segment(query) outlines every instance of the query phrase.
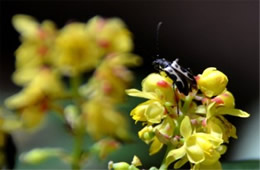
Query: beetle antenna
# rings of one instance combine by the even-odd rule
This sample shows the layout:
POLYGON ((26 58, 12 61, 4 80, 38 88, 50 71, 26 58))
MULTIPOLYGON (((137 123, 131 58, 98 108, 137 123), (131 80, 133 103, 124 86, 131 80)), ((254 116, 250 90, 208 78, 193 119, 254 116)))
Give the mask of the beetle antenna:
POLYGON ((158 59, 160 55, 159 42, 159 34, 161 26, 163 23, 161 20, 160 23, 159 21, 157 25, 156 36, 156 56, 158 59))

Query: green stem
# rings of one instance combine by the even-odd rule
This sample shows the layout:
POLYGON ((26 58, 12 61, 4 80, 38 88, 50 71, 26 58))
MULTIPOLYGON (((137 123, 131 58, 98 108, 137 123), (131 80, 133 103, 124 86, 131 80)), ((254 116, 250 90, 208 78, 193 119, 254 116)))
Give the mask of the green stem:
POLYGON ((162 162, 160 167, 159 170, 167 170, 168 169, 168 165, 166 163, 166 158, 168 154, 168 153, 171 149, 171 148, 168 144, 167 149, 162 162))
POLYGON ((84 136, 80 133, 81 134, 76 134, 74 140, 75 138, 74 144, 74 148, 72 157, 73 161, 72 159, 72 165, 71 165, 73 170, 78 170, 82 167, 80 167, 80 163, 81 159, 82 151, 83 148, 82 148, 84 140, 84 136))
MULTIPOLYGON (((72 155, 72 159, 71 168, 74 170, 78 170, 82 167, 80 165, 81 161, 81 157, 83 152, 83 147, 84 137, 84 133, 82 130, 81 125, 80 127, 73 129, 74 133, 74 147, 72 155)), ((81 79, 80 75, 76 75, 70 79, 70 84, 73 98, 75 102, 75 104, 80 110, 80 95, 78 91, 79 87, 81 84, 81 79)))
POLYGON ((80 75, 76 75, 76 76, 70 78, 70 83, 72 94, 73 97, 77 99, 79 96, 78 90, 80 85, 81 85, 81 76, 80 75))

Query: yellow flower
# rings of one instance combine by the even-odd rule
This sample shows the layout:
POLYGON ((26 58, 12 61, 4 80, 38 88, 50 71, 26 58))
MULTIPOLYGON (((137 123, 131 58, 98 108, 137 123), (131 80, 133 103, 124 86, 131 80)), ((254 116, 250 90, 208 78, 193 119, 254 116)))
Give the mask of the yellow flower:
POLYGON ((165 108, 164 107, 161 103, 155 100, 149 100, 139 105, 134 109, 132 110, 130 114, 134 120, 139 121, 146 121, 153 124, 154 123, 160 123, 162 119, 166 116, 165 112, 165 108))
POLYGON ((63 150, 58 148, 36 148, 26 153, 22 153, 19 158, 20 158, 20 160, 26 163, 33 164, 38 164, 50 158, 57 157, 64 157, 65 154, 63 150))
POLYGON ((91 38, 95 40, 99 47, 101 47, 104 53, 119 52, 128 52, 132 50, 133 46, 132 37, 130 32, 126 27, 126 26, 123 22, 123 21, 118 18, 105 19, 98 16, 95 17, 88 21, 86 28, 87 31, 91 37, 91 38))
POLYGON ((54 23, 52 21, 46 20, 41 24, 38 23, 35 18, 32 17, 27 15, 19 14, 17 15, 15 15, 12 19, 12 23, 17 31, 22 35, 21 39, 24 40, 30 39, 31 40, 37 40, 46 38, 49 35, 55 34, 56 32, 54 23))
POLYGON ((38 128, 41 126, 44 121, 46 117, 46 112, 48 111, 48 107, 47 103, 44 103, 44 100, 43 102, 33 105, 20 109, 19 108, 19 112, 21 115, 21 119, 24 127, 29 129, 33 129, 38 128))
POLYGON ((161 123, 154 127, 148 125, 138 132, 139 138, 143 140, 146 144, 152 143, 149 150, 149 154, 152 155, 160 151, 160 150, 163 146, 163 144, 167 144, 170 143, 170 140, 173 135, 175 129, 175 125, 173 121, 170 117, 166 117, 161 123))
POLYGON ((33 17, 25 15, 14 15, 12 22, 15 28, 21 35, 21 39, 22 43, 16 51, 15 53, 16 59, 16 70, 13 75, 13 79, 16 84, 23 85, 27 83, 37 74, 39 70, 38 68, 46 64, 52 64, 54 56, 53 55, 53 47, 57 32, 55 25, 52 21, 46 20, 39 24, 33 17))
POLYGON ((235 104, 235 100, 231 92, 227 91, 226 89, 224 92, 210 100, 213 102, 217 102, 215 103, 219 106, 223 106, 231 108, 234 108, 235 104))
POLYGON ((93 151, 97 152, 99 156, 100 159, 105 159, 108 155, 109 154, 116 150, 120 147, 120 143, 113 139, 109 138, 105 138, 103 139, 102 139, 96 143, 94 145, 91 149, 93 151))
POLYGON ((95 42, 92 41, 91 38, 86 31, 85 28, 86 25, 82 23, 73 23, 66 25, 60 32, 57 38, 56 43, 56 59, 55 63, 56 65, 64 74, 73 76, 83 72, 88 71, 96 67, 99 62, 100 58, 102 57, 99 51, 99 47, 96 46, 95 42))
POLYGON ((232 100, 230 105, 230 100, 228 100, 226 101, 226 105, 225 107, 225 102, 223 106, 217 104, 216 102, 213 102, 207 105, 207 111, 206 115, 207 119, 209 119, 214 116, 225 115, 237 116, 238 117, 246 118, 250 116, 251 115, 242 110, 234 108, 232 100))
POLYGON ((124 162, 120 162, 114 163, 111 161, 110 160, 108 167, 109 165, 108 169, 111 170, 129 170, 130 165, 128 163, 124 162))
MULTIPOLYGON (((126 91, 128 95, 132 96, 145 98, 150 100, 147 101, 139 105, 134 109, 130 113, 134 120, 139 121, 146 121, 150 123, 160 123, 160 122, 166 115, 166 113, 171 112, 171 110, 167 110, 165 106, 176 106, 176 103, 174 94, 173 89, 171 84, 172 82, 168 79, 158 74, 153 73, 153 74, 148 75, 142 82, 142 91, 141 91, 134 89, 130 89, 126 91)), ((171 114, 175 114, 173 113, 168 113, 171 114)))
POLYGON ((105 57, 101 64, 99 66, 96 70, 92 79, 85 85, 80 90, 82 94, 89 97, 90 95, 91 97, 98 96, 103 96, 107 98, 113 102, 121 102, 125 97, 125 90, 133 80, 133 75, 131 71, 127 69, 127 66, 135 66, 140 64, 141 59, 137 56, 130 54, 123 54, 115 53, 105 57))
POLYGON ((155 134, 154 130, 152 126, 145 126, 143 129, 138 132, 138 134, 139 138, 145 142, 147 144, 149 144, 154 138, 155 134))
POLYGON ((5 102, 6 106, 11 109, 18 109, 36 104, 44 100, 54 99, 63 97, 65 93, 64 92, 64 86, 61 81, 59 76, 56 72, 51 70, 48 68, 43 68, 40 72, 22 91, 15 95, 8 98, 5 102))
POLYGON ((228 79, 226 75, 219 71, 215 68, 214 67, 210 67, 210 68, 205 69, 202 74, 203 75, 198 75, 196 79, 197 80, 198 88, 208 97, 210 97, 218 95, 225 90, 226 86, 228 82, 228 79))
POLYGON ((132 96, 145 98, 148 99, 156 99, 164 102, 168 102, 172 103, 172 105, 176 103, 175 100, 174 92, 172 86, 172 82, 171 80, 156 73, 153 73, 149 75, 142 81, 142 91, 139 91, 135 89, 130 89, 126 91, 128 95, 132 96))
POLYGON ((183 136, 184 140, 184 144, 180 148, 174 149, 168 152, 168 154, 166 158, 166 164, 168 165, 173 162, 181 158, 195 164, 208 165, 213 165, 217 162, 220 157, 220 152, 218 149, 224 141, 220 138, 216 137, 216 135, 214 134, 208 134, 200 132, 193 132, 192 134, 192 128, 189 117, 185 115, 185 117, 182 121, 180 128, 180 134, 183 136))
POLYGON ((237 139, 236 131, 236 127, 232 124, 226 119, 222 116, 216 116, 218 117, 213 117, 208 120, 207 123, 207 129, 208 133, 212 133, 217 134, 217 133, 214 133, 214 131, 221 131, 221 135, 222 136, 218 135, 225 141, 223 142, 229 143, 229 138, 232 137, 236 139, 237 139))
POLYGON ((135 154, 131 163, 132 165, 137 166, 142 166, 142 164, 139 158, 138 158, 135 154))
POLYGON ((126 119, 118 112, 114 110, 113 106, 102 98, 94 98, 84 104, 82 109, 83 111, 83 119, 86 123, 86 129, 89 134, 95 139, 99 139, 105 136, 117 137, 121 139, 125 140, 129 138, 128 133, 128 128, 126 119))
POLYGON ((5 102, 6 106, 11 109, 17 110, 21 114, 21 118, 23 121, 25 127, 30 128, 34 128, 42 122, 45 117, 45 113, 49 110, 49 104, 52 100, 60 98, 64 96, 64 87, 60 80, 59 75, 55 72, 47 68, 41 70, 39 74, 35 77, 33 79, 22 91, 8 98, 5 102))
POLYGON ((124 162, 113 163, 113 161, 110 161, 108 164, 108 170, 113 170, 111 169, 116 170, 138 170, 140 169, 136 167, 141 166, 142 166, 142 164, 140 160, 137 156, 134 156, 130 166, 128 163, 124 162))

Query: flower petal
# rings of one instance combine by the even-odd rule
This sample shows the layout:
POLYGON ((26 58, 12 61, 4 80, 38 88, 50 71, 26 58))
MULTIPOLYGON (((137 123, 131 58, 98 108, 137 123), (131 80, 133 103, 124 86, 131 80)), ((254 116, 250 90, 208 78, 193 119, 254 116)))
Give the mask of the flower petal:
POLYGON ((196 164, 201 162, 205 160, 205 157, 203 149, 197 144, 197 140, 196 136, 191 136, 191 138, 190 136, 186 142, 186 148, 187 156, 190 162, 192 163, 196 163, 196 164))
POLYGON ((36 18, 30 17, 32 16, 25 15, 19 14, 21 15, 15 15, 12 19, 12 23, 17 31, 21 33, 22 34, 24 35, 22 36, 31 36, 35 34, 39 26, 39 25, 35 19, 36 18))
POLYGON ((216 106, 215 108, 216 103, 214 102, 212 103, 210 103, 207 107, 207 111, 206 118, 208 119, 215 115, 216 113, 216 106))
POLYGON ((218 160, 217 162, 216 162, 213 164, 209 165, 201 164, 199 165, 198 169, 203 170, 221 170, 222 169, 221 164, 218 160))
POLYGON ((142 98, 151 99, 156 99, 156 95, 152 93, 148 92, 143 92, 139 90, 135 89, 130 89, 126 90, 126 93, 130 96, 138 97, 142 98))
POLYGON ((174 169, 178 169, 184 165, 188 160, 186 156, 184 157, 178 161, 174 164, 174 169))
POLYGON ((162 118, 163 118, 164 114, 164 110, 165 110, 163 106, 162 107, 161 103, 155 101, 150 103, 145 111, 145 116, 148 122, 153 123, 160 123, 162 118))
POLYGON ((207 112, 206 107, 204 105, 201 105, 197 106, 197 107, 195 111, 195 113, 200 114, 206 114, 207 112))
POLYGON ((192 131, 192 129, 189 117, 187 116, 185 116, 185 117, 182 121, 181 123, 180 130, 181 135, 185 138, 187 138, 191 135, 192 131))
POLYGON ((210 134, 202 133, 196 133, 196 135, 199 139, 200 138, 208 140, 212 142, 213 146, 217 147, 221 145, 223 142, 223 140, 222 139, 217 137, 210 134))
POLYGON ((181 158, 186 154, 185 150, 185 146, 183 144, 183 146, 177 149, 174 149, 169 152, 166 157, 166 164, 168 165, 177 160, 181 158))
POLYGON ((244 118, 246 118, 250 116, 250 114, 247 114, 249 113, 243 111, 243 110, 231 108, 223 107, 219 107, 221 108, 217 108, 216 112, 219 114, 223 115, 225 114, 229 115, 236 116, 244 118))
POLYGON ((219 125, 212 121, 209 121, 208 124, 210 132, 211 135, 217 138, 221 138, 222 140, 223 134, 222 129, 218 126, 219 125))
POLYGON ((159 138, 154 138, 154 140, 150 147, 149 151, 149 155, 152 155, 160 151, 160 150, 163 146, 163 142, 162 144, 158 139, 159 138))

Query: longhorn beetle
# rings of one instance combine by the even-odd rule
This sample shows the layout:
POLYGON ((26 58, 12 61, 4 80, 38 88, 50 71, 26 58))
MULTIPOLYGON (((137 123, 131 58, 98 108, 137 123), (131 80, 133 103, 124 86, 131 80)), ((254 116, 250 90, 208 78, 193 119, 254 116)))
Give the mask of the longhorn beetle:
POLYGON ((196 87, 196 81, 190 69, 187 69, 183 67, 178 64, 178 58, 173 61, 172 63, 163 58, 161 59, 157 59, 154 61, 153 62, 154 67, 156 70, 165 72, 174 82, 173 86, 175 84, 180 92, 186 95, 188 95, 189 91, 193 88, 191 87, 196 87))
MULTIPOLYGON (((196 88, 196 81, 194 77, 194 76, 189 68, 187 69, 183 67, 178 64, 179 59, 178 58, 173 61, 172 63, 163 58, 159 59, 157 59, 153 61, 153 65, 156 70, 165 72, 174 82, 173 86, 175 83, 176 85, 178 90, 182 93, 186 95, 188 95, 189 91, 191 91, 192 87, 196 88)), ((156 57, 159 57, 159 46, 158 42, 159 36, 159 31, 162 24, 162 22, 159 22, 157 26, 156 45, 157 53, 156 57)))

